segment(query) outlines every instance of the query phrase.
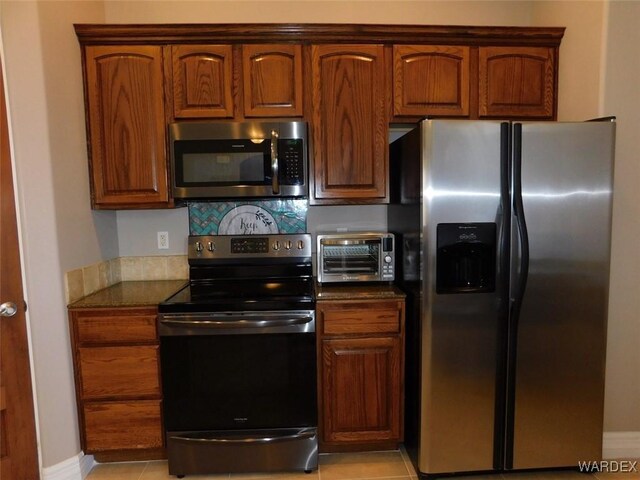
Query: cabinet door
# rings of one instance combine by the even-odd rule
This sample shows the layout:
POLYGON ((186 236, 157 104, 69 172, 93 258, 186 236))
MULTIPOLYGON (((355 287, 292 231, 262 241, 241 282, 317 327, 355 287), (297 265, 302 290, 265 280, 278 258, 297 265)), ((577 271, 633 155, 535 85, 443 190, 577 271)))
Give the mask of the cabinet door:
POLYGON ((549 118, 555 117, 555 87, 556 71, 554 48, 550 47, 479 47, 479 117, 516 117, 549 118))
POLYGON ((173 112, 175 118, 229 118, 234 116, 234 108, 232 90, 232 45, 173 45, 171 49, 173 101, 173 112))
POLYGON ((120 208, 130 206, 168 206, 168 193, 165 136, 165 116, 163 98, 163 67, 161 46, 88 46, 85 51, 86 81, 86 97, 88 104, 91 183, 92 187, 92 204, 94 208, 120 208))
POLYGON ((244 106, 244 113, 246 117, 277 117, 302 116, 303 110, 302 47, 298 45, 271 44, 273 45, 246 45, 242 46, 243 72, 244 106))
POLYGON ((388 122, 386 105, 384 49, 382 45, 313 45, 312 50, 312 78, 313 112, 312 121, 315 183, 314 196, 321 204, 323 199, 337 199, 359 203, 383 203, 388 201, 388 160, 387 156, 388 134, 388 122))
POLYGON ((328 442, 370 442, 400 439, 401 431, 401 343, 398 337, 326 339, 322 341, 323 421, 323 441, 328 442))
POLYGON ((399 45, 393 47, 394 81, 394 115, 404 115, 421 116, 430 115, 453 116, 469 116, 469 47, 459 46, 415 45, 399 45))

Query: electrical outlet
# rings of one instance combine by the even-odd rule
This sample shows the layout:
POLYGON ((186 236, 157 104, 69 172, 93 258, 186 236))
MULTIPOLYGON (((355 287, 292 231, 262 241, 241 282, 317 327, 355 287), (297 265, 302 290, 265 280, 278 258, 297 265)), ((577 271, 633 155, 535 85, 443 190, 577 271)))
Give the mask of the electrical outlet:
POLYGON ((158 249, 169 249, 169 236, 168 232, 164 231, 160 232, 157 232, 157 239, 158 249))

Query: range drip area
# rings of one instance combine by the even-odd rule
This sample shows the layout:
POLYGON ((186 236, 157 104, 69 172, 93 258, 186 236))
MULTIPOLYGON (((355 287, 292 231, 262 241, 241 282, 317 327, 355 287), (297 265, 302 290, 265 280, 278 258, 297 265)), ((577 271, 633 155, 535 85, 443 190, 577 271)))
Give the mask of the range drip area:
POLYGON ((262 472, 294 470, 311 471, 317 469, 318 440, 317 435, 317 406, 315 300, 311 261, 311 239, 309 234, 291 235, 243 236, 190 236, 189 241, 190 283, 159 306, 159 325, 164 419, 169 471, 171 475, 262 472))

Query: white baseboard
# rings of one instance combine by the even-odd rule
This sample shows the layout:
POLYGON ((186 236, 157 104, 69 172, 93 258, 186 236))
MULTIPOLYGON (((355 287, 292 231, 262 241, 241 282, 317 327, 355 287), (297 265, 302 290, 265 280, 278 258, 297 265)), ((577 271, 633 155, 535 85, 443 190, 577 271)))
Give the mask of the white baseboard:
POLYGON ((94 459, 92 455, 85 455, 81 451, 78 455, 52 466, 44 468, 43 471, 42 480, 84 480, 88 475, 95 464, 94 459))
POLYGON ((640 458, 640 432, 604 432, 603 437, 603 459, 636 459, 640 458))

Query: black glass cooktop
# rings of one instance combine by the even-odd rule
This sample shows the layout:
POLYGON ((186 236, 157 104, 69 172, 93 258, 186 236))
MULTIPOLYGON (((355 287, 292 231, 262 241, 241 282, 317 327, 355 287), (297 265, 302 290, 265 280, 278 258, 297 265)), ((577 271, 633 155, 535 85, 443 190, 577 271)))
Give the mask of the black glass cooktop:
POLYGON ((159 312, 164 313, 233 311, 248 310, 268 310, 311 309, 315 308, 315 300, 313 279, 309 277, 292 279, 263 279, 259 280, 243 279, 223 279, 193 282, 159 305, 159 312))

